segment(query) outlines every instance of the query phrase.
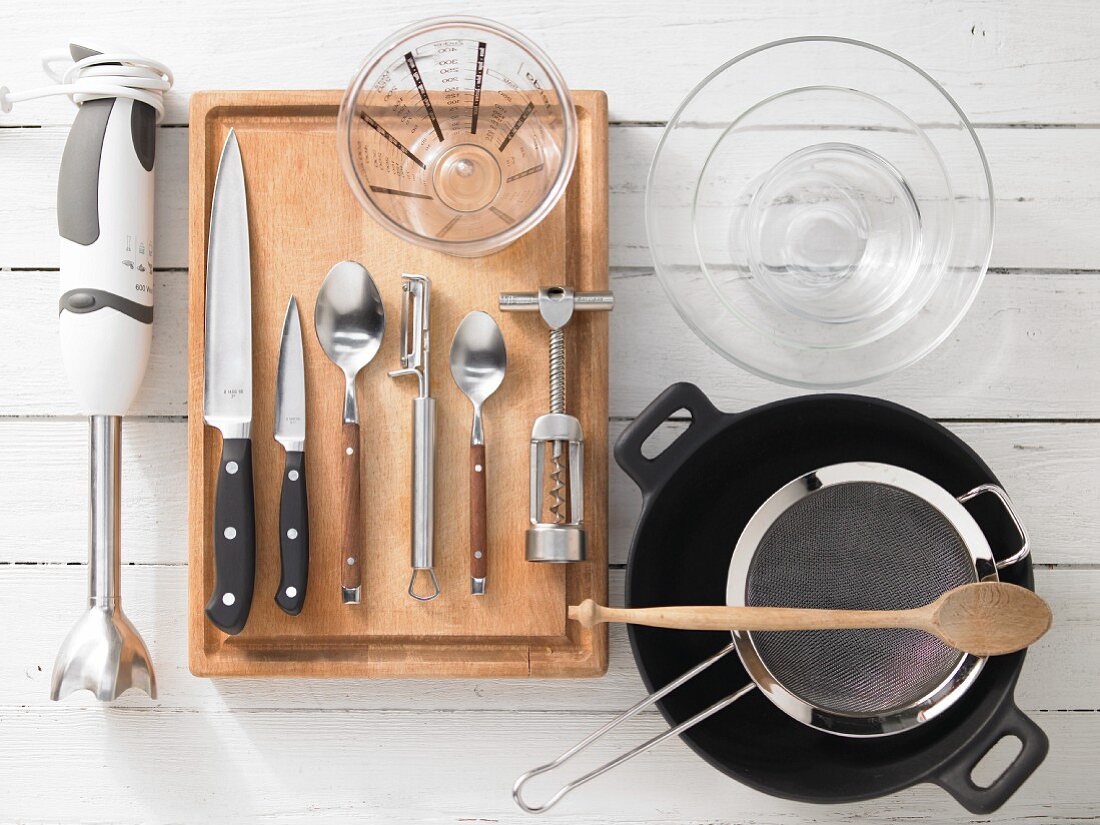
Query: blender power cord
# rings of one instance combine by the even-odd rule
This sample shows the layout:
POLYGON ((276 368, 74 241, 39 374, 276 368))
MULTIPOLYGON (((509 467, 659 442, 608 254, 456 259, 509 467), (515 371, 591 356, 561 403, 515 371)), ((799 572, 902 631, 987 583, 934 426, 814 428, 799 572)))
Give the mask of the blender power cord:
POLYGON ((91 55, 73 62, 67 47, 43 52, 41 56, 43 70, 57 85, 13 93, 5 86, 0 86, 0 110, 8 114, 15 103, 56 95, 65 95, 78 106, 87 101, 106 98, 127 98, 147 104, 155 110, 157 123, 161 122, 164 112, 164 95, 172 86, 174 79, 170 69, 161 62, 129 52, 109 52, 91 55), (61 72, 54 65, 70 62, 67 69, 61 72))

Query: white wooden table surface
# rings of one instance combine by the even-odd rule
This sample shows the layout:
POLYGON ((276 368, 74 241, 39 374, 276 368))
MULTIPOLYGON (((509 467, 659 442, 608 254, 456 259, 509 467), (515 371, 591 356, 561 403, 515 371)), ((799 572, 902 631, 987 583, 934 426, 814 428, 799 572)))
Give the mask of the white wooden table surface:
MULTIPOLYGON (((206 681, 189 676, 186 663, 186 164, 188 95, 199 88, 342 88, 369 48, 394 29, 421 17, 472 10, 518 27, 548 50, 574 88, 603 88, 610 97, 612 324, 611 436, 669 382, 695 380, 725 409, 736 410, 792 393, 731 367, 694 338, 672 310, 651 271, 642 222, 644 174, 664 121, 695 82, 726 59, 765 41, 800 34, 836 34, 868 40, 901 53, 939 79, 973 120, 993 168, 999 218, 991 271, 969 316, 940 349, 914 368, 866 389, 944 420, 983 455, 1016 499, 1033 533, 1037 587, 1053 603, 1057 625, 1029 657, 1018 691, 1019 702, 1050 734, 1051 756, 994 821, 1063 823, 1100 820, 1100 618, 1097 614, 1100 415, 1100 9, 1093 2, 966 2, 958 0, 840 2, 564 0, 462 4, 437 0, 252 0, 185 2, 7 0, 0 8, 0 81, 18 90, 43 84, 36 53, 63 44, 73 31, 112 38, 171 65, 177 79, 158 138, 158 302, 152 367, 124 432, 123 581, 126 609, 151 646, 161 691, 155 703, 133 693, 105 708, 84 693, 57 704, 46 698, 53 656, 84 602, 86 429, 66 387, 58 356, 54 187, 72 108, 64 99, 23 104, 0 121, 0 454, 7 469, 0 476, 0 813, 2 822, 110 822, 263 821, 530 822, 513 807, 508 789, 516 774, 552 756, 643 694, 622 632, 613 631, 610 672, 601 680, 550 682, 206 681)), ((866 804, 821 808, 772 799, 727 780, 674 740, 582 790, 549 816, 567 822, 971 822, 946 794, 928 785, 866 804)), ((612 468, 612 599, 621 599, 624 563, 639 498, 621 473, 612 468)), ((595 749, 600 759, 661 727, 652 712, 595 749)))

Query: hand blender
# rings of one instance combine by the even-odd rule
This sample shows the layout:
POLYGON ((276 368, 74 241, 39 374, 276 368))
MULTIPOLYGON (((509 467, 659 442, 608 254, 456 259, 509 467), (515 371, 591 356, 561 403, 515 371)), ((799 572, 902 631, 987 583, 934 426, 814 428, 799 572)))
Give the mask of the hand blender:
POLYGON ((110 701, 133 686, 156 698, 155 677, 146 644, 122 611, 120 596, 120 454, 121 420, 139 389, 150 353, 153 315, 153 235, 155 122, 163 112, 163 94, 172 84, 171 72, 160 63, 118 50, 100 50, 72 42, 66 52, 44 55, 44 68, 60 85, 14 95, 0 87, 0 108, 9 112, 13 102, 54 94, 67 94, 79 107, 63 153, 58 182, 58 226, 60 237, 60 284, 59 321, 62 356, 73 392, 90 420, 89 607, 68 634, 55 660, 50 699, 57 700, 77 689, 89 689, 101 701, 110 701), (63 76, 54 72, 50 65, 63 59, 73 61, 63 76))

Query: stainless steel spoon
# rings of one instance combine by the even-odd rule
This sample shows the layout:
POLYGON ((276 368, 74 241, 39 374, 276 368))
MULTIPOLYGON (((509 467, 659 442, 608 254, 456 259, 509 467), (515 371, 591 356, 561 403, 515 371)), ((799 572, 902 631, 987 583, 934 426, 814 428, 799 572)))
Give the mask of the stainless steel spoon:
POLYGON ((332 266, 317 295, 314 320, 318 341, 330 360, 343 370, 345 378, 345 394, 343 414, 343 508, 344 518, 341 590, 343 604, 359 604, 361 597, 361 548, 360 461, 359 457, 360 431, 356 387, 356 374, 375 357, 383 338, 385 323, 384 307, 378 289, 367 270, 357 262, 345 261, 332 266))
POLYGON ((468 314, 458 327, 451 347, 450 358, 451 373, 457 386, 469 399, 473 406, 470 470, 470 546, 471 592, 475 595, 484 595, 487 575, 487 530, 486 457, 482 416, 482 404, 501 386, 507 367, 507 354, 502 334, 496 322, 485 312, 476 311, 468 314))

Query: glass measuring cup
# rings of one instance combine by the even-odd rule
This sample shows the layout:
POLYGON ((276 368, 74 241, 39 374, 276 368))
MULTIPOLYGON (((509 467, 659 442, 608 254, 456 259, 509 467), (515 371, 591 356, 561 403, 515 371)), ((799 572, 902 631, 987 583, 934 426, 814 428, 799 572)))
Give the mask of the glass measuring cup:
POLYGON ((454 255, 479 257, 507 246, 542 220, 560 199, 571 176, 577 152, 576 115, 564 80, 542 50, 515 31, 480 18, 434 18, 399 31, 371 53, 346 91, 338 118, 338 151, 347 181, 366 211, 393 233, 408 241, 454 255))

